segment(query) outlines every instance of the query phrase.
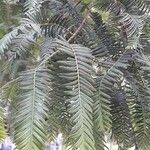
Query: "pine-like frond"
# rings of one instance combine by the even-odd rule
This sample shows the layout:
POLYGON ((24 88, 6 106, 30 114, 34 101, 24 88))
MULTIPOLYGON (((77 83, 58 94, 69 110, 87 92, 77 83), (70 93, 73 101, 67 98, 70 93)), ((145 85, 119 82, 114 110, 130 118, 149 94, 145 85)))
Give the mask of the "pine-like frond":
POLYGON ((40 150, 44 148, 44 146, 46 138, 46 130, 45 132, 46 127, 46 123, 45 119, 47 115, 47 102, 49 101, 49 97, 47 95, 49 88, 49 78, 47 70, 41 66, 34 69, 33 69, 20 73, 19 81, 18 81, 20 88, 20 93, 17 100, 16 105, 15 129, 15 141, 19 149, 26 150, 40 150))
POLYGON ((96 84, 96 91, 94 97, 94 104, 93 109, 94 117, 93 115, 94 122, 95 140, 95 146, 97 150, 99 150, 97 149, 103 150, 105 146, 105 142, 104 137, 105 133, 109 128, 110 130, 111 125, 111 121, 110 106, 110 96, 103 91, 104 90, 105 90, 102 84, 103 80, 102 82, 103 79, 98 79, 97 77, 96 84), (101 89, 103 88, 103 90, 101 89), (102 136, 99 136, 100 135, 102 136))
POLYGON ((25 5, 24 4, 25 9, 30 9, 35 7, 40 1, 41 0, 26 0, 25 5))
POLYGON ((5 118, 3 106, 2 108, 1 104, 0 102, 0 141, 4 140, 6 136, 5 124, 4 119, 5 118))
POLYGON ((70 120, 72 125, 72 129, 69 137, 69 142, 70 142, 73 149, 86 150, 94 150, 93 126, 92 119, 92 111, 93 101, 91 97, 93 95, 93 91, 94 89, 92 85, 93 84, 93 80, 91 75, 92 67, 92 61, 93 57, 91 54, 89 49, 79 45, 73 44, 69 44, 68 42, 61 40, 57 40, 57 45, 58 43, 57 50, 58 50, 68 55, 67 59, 61 61, 57 61, 58 65, 59 63, 59 68, 63 70, 62 71, 59 75, 62 79, 63 80, 67 79, 66 83, 62 85, 68 90, 65 91, 66 95, 68 95, 67 101, 69 104, 69 113, 71 114, 71 118, 70 120))
MULTIPOLYGON (((112 14, 118 18, 118 20, 117 18, 119 24, 120 24, 122 32, 125 32, 127 37, 125 38, 129 39, 133 36, 136 35, 138 36, 139 35, 141 30, 140 30, 143 26, 143 22, 145 19, 145 15, 137 15, 136 13, 136 15, 128 13, 125 8, 123 4, 122 6, 122 3, 116 2, 114 3, 113 3, 109 6, 109 10, 112 14)), ((147 14, 146 15, 147 17, 147 14)))
POLYGON ((111 105, 112 123, 112 131, 117 142, 119 147, 122 149, 127 150, 132 147, 136 145, 135 141, 136 141, 133 128, 129 109, 128 104, 126 97, 125 91, 122 89, 118 89, 114 91, 111 101, 111 105))
MULTIPOLYGON (((25 17, 22 18, 20 22, 20 26, 17 27, 12 31, 4 36, 0 41, 0 54, 2 54, 7 50, 8 50, 12 43, 12 39, 13 40, 16 38, 22 38, 18 35, 22 34, 28 34, 30 33, 30 37, 29 39, 29 34, 28 36, 28 40, 26 41, 33 41, 33 38, 35 42, 36 36, 37 38, 40 34, 41 33, 40 26, 38 23, 38 21, 37 16, 39 15, 39 11, 36 10, 39 9, 40 9, 38 4, 35 5, 35 2, 27 1, 27 3, 31 3, 33 5, 26 5, 30 8, 31 6, 31 8, 35 7, 35 8, 34 9, 35 12, 33 14, 33 11, 29 12, 30 11, 26 11, 25 17), (36 8, 35 6, 36 6, 37 6, 36 8)), ((24 39, 23 36, 22 39, 24 39)))
POLYGON ((23 54, 22 53, 24 54, 25 50, 31 43, 35 42, 36 38, 40 32, 40 26, 28 19, 29 20, 27 20, 23 22, 22 21, 22 25, 18 27, 9 33, 4 36, 0 41, 0 51, 1 55, 7 50, 11 47, 12 48, 11 50, 13 51, 17 50, 15 51, 19 54, 23 54), (17 47, 19 48, 15 49, 15 45, 17 47), (15 40, 18 43, 14 43, 15 40), (14 47, 12 47, 11 46, 12 43, 14 47), (28 21, 28 25, 27 23, 28 21))
POLYGON ((43 25, 41 26, 42 30, 42 33, 46 36, 54 38, 58 38, 60 36, 64 38, 69 38, 72 33, 71 32, 69 28, 70 28, 70 26, 68 22, 72 21, 66 16, 64 15, 53 15, 55 16, 51 17, 49 21, 43 25))
POLYGON ((24 58, 26 55, 27 54, 29 53, 29 49, 31 45, 35 43, 35 41, 34 37, 32 33, 24 33, 26 34, 21 34, 17 36, 17 37, 13 39, 11 45, 10 50, 13 51, 15 56, 14 57, 17 55, 21 57, 19 58, 24 58))
POLYGON ((147 90, 145 90, 141 88, 136 91, 139 93, 136 93, 137 98, 133 107, 134 111, 133 112, 133 124, 135 125, 133 125, 135 132, 135 136, 137 140, 138 146, 138 147, 142 149, 143 147, 146 150, 150 149, 149 148, 150 143, 149 142, 150 138, 149 134, 150 134, 149 130, 150 130, 149 116, 150 110, 149 112, 149 107, 146 105, 149 105, 150 95, 149 96, 149 91, 147 90))
POLYGON ((149 74, 145 68, 149 67, 149 61, 145 59, 143 53, 142 55, 140 49, 138 49, 135 53, 133 61, 132 59, 128 68, 128 70, 132 76, 130 76, 130 80, 128 80, 129 83, 133 90, 132 95, 134 97, 131 104, 131 111, 133 122, 133 127, 135 131, 135 135, 137 142, 137 146, 142 149, 143 148, 147 150, 149 149, 149 142, 150 138, 149 133, 150 128, 149 117, 149 112, 150 114, 149 108, 150 92, 149 85, 149 81, 148 83, 149 77, 148 78, 147 73, 149 74), (142 63, 141 61, 142 58, 142 63), (141 68, 139 67, 141 66, 141 68), (140 66, 139 65, 140 63, 140 66))
POLYGON ((68 137, 68 136, 70 133, 71 128, 70 119, 70 114, 68 111, 68 104, 70 104, 66 101, 67 97, 65 93, 66 89, 67 90, 64 86, 64 85, 67 81, 67 79, 62 78, 58 75, 63 72, 61 71, 64 69, 59 68, 59 66, 58 62, 60 62, 67 59, 68 55, 66 57, 65 54, 58 50, 57 49, 58 44, 57 44, 56 40, 51 37, 46 37, 44 43, 42 44, 41 51, 41 58, 42 62, 46 62, 47 60, 48 64, 49 70, 51 70, 51 74, 52 78, 51 83, 51 89, 49 93, 50 98, 51 96, 51 102, 50 100, 49 106, 48 125, 49 123, 48 132, 48 138, 50 139, 54 139, 58 133, 58 131, 61 131, 62 135, 63 133, 64 141, 67 141, 68 137))
MULTIPOLYGON (((49 70, 51 70, 51 74, 52 78, 51 83, 51 91, 49 92, 51 99, 50 103, 49 104, 49 113, 48 120, 49 124, 50 136, 49 138, 53 139, 58 133, 59 130, 63 135, 64 139, 64 141, 67 141, 68 137, 68 136, 70 133, 71 128, 70 119, 70 114, 68 111, 69 106, 68 105, 69 103, 65 100, 68 98, 65 93, 66 89, 67 90, 64 85, 67 81, 67 79, 62 78, 58 75, 63 72, 62 71, 62 70, 59 66, 58 62, 66 59, 67 57, 64 56, 64 54, 62 54, 62 51, 57 51, 51 54, 51 56, 54 56, 49 60, 48 65, 49 63, 49 70)), ((53 50, 56 50, 57 46, 58 46, 54 39, 52 41, 51 48, 49 45, 49 50, 53 47, 54 46, 55 46, 53 50), (53 45, 52 47, 52 43, 53 45)), ((49 51, 47 51, 47 52, 51 52, 49 51)), ((47 57, 49 57, 48 55, 47 57)))
POLYGON ((18 29, 16 29, 10 32, 10 33, 5 35, 0 41, 0 54, 4 53, 4 50, 8 49, 8 47, 10 44, 13 38, 14 39, 18 34, 18 29))
POLYGON ((112 55, 116 54, 117 53, 118 53, 121 48, 121 47, 114 37, 107 28, 106 24, 103 22, 102 18, 99 14, 95 12, 96 13, 91 13, 92 18, 95 24, 95 31, 98 36, 98 37, 102 42, 105 46, 106 48, 105 52, 103 51, 102 51, 95 49, 93 50, 93 54, 94 56, 98 56, 102 53, 106 55, 108 52, 112 55))
POLYGON ((94 125, 94 133, 95 145, 95 149, 98 150, 103 150, 107 149, 105 138, 105 134, 102 132, 97 130, 97 129, 94 125))
POLYGON ((149 13, 150 9, 150 5, 148 4, 149 3, 144 0, 120 0, 120 1, 126 8, 128 12, 130 12, 134 13, 135 10, 137 12, 138 9, 139 14, 144 14, 149 13))
MULTIPOLYGON (((123 76, 123 74, 121 68, 127 68, 128 62, 128 56, 130 56, 130 52, 128 52, 128 50, 124 52, 116 62, 115 61, 107 71, 106 69, 106 72, 100 76, 98 81, 96 81, 97 85, 96 91, 94 99, 94 123, 95 127, 94 127, 97 132, 98 136, 99 134, 100 136, 101 132, 105 135, 106 130, 110 130, 112 123, 113 119, 112 118, 114 114, 116 117, 115 113, 111 113, 111 112, 117 110, 114 108, 116 110, 110 110, 112 109, 112 102, 111 103, 112 93, 113 95, 115 91, 114 89, 118 84, 122 78, 123 76)), ((103 145, 107 144, 104 142, 104 138, 102 135, 101 138, 101 142, 103 145)), ((102 149, 101 145, 97 145, 99 144, 95 145, 99 148, 96 149, 102 149)), ((96 142, 98 142, 97 139, 98 139, 97 137, 96 142)), ((108 65, 107 67, 109 67, 108 65)), ((104 146, 102 147, 104 148, 104 146)))
MULTIPOLYGON (((144 14, 149 13, 150 9, 149 2, 146 0, 117 0, 119 1, 111 0, 104 0, 100 1, 96 0, 97 7, 98 6, 102 6, 100 7, 105 9, 108 8, 109 5, 111 4, 115 4, 116 2, 121 4, 124 8, 125 9, 130 13, 132 12, 133 13, 135 12, 139 14, 144 14)), ((120 8, 116 9, 117 10, 120 8)))
POLYGON ((108 11, 110 16, 121 28, 120 28, 123 35, 122 34, 122 38, 125 42, 126 40, 126 44, 133 48, 137 48, 139 44, 139 37, 143 28, 144 25, 147 17, 148 17, 148 13, 147 10, 144 14, 134 13, 128 12, 125 6, 127 6, 127 4, 125 5, 120 1, 109 0, 101 4, 100 2, 100 6, 104 6, 106 11, 108 11))
POLYGON ((135 80, 137 83, 137 81, 130 77, 130 82, 128 82, 126 89, 127 89, 126 91, 129 104, 130 111, 132 122, 133 127, 135 135, 136 144, 136 148, 141 149, 143 149, 148 150, 149 148, 149 138, 150 140, 149 133, 150 126, 149 121, 149 110, 148 106, 149 104, 148 91, 144 90, 146 89, 139 88, 135 88, 135 80), (132 88, 131 86, 132 84, 132 88))
POLYGON ((56 45, 54 42, 54 39, 50 37, 46 37, 41 46, 41 51, 40 55, 41 61, 47 60, 45 59, 47 58, 48 60, 50 56, 51 58, 51 56, 55 51, 54 52, 56 45))
MULTIPOLYGON (((142 50, 137 48, 140 44, 140 36, 146 20, 149 14, 149 7, 143 0, 95 0, 90 2, 84 1, 86 5, 80 1, 72 0, 26 0, 24 7, 24 15, 20 22, 20 26, 16 27, 13 31, 9 33, 0 40, 0 86, 4 86, 1 92, 3 93, 4 99, 11 101, 14 106, 14 126, 15 130, 14 137, 18 149, 25 150, 39 150, 44 149, 46 138, 54 139, 58 131, 62 133, 67 146, 74 150, 104 150, 106 147, 106 131, 111 130, 120 148, 125 150, 134 145, 138 149, 149 150, 150 146, 150 111, 149 107, 150 97, 150 65, 149 60, 143 54, 142 50), (37 62, 26 54, 30 53, 30 45, 36 41, 39 45, 38 40, 39 36, 44 36, 40 32, 45 33, 44 42, 41 46, 36 61, 40 61, 40 65, 26 71, 27 67, 27 63, 20 64, 22 61, 31 60, 35 67, 37 62), (100 7, 105 9, 109 15, 109 19, 105 17, 105 24, 99 13, 93 13, 90 11, 99 12, 94 5, 98 2, 100 7), (97 64, 96 73, 96 78, 95 75, 93 62, 97 64), (95 57, 96 59, 92 56, 92 52, 95 57), (92 10, 90 6, 94 7, 92 10)), ((0 140, 4 138, 5 134, 4 129, 4 118, 2 106, 0 104, 0 140)))
MULTIPOLYGON (((148 68, 148 61, 143 61, 141 61, 145 63, 138 64, 141 59, 144 60, 142 57, 144 57, 140 49, 129 49, 131 50, 127 50, 127 51, 122 58, 121 63, 119 63, 119 69, 123 74, 123 75, 127 81, 128 83, 126 88, 127 102, 130 114, 131 121, 133 129, 134 137, 134 144, 136 147, 137 148, 141 149, 143 148, 148 150, 149 148, 149 116, 148 118, 149 110, 147 106, 149 103, 149 89, 147 84, 148 82, 146 81, 148 79, 144 72, 146 72, 141 68, 143 67, 140 68, 141 65, 146 67, 147 66, 148 68), (144 78, 145 75, 146 79, 146 80, 144 78)), ((114 110, 115 112, 116 108, 116 106, 114 110)), ((119 110, 122 111, 123 109, 119 110)), ((117 115, 118 117, 120 116, 118 115, 117 115)), ((123 106, 122 104, 121 107, 123 106)))

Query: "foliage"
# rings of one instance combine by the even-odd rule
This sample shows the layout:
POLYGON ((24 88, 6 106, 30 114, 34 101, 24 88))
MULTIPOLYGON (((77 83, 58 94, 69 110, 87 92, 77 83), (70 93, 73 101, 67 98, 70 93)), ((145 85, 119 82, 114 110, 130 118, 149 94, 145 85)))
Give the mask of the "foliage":
POLYGON ((0 141, 4 139, 6 136, 6 131, 4 125, 4 110, 1 106, 0 108, 0 141))
POLYGON ((24 3, 24 10, 19 25, 3 37, 0 41, 0 91, 2 103, 0 103, 0 140, 5 138, 7 132, 12 135, 18 149, 25 150, 39 150, 44 149, 45 142, 54 138, 59 131, 63 133, 64 143, 73 150, 103 150, 107 147, 106 132, 111 134, 111 140, 117 142, 119 149, 126 150, 134 146, 136 150, 148 150, 150 147, 150 112, 149 108, 150 96, 150 68, 149 53, 145 47, 145 41, 143 33, 149 38, 149 34, 146 33, 147 29, 149 16, 149 3, 143 0, 104 0, 100 1, 96 0, 92 1, 86 0, 79 1, 73 0, 55 0, 51 1, 47 0, 26 0, 24 3), (3 120, 6 116, 2 107, 8 100, 12 106, 11 113, 13 117, 11 126, 13 134, 3 128, 11 122, 3 120))

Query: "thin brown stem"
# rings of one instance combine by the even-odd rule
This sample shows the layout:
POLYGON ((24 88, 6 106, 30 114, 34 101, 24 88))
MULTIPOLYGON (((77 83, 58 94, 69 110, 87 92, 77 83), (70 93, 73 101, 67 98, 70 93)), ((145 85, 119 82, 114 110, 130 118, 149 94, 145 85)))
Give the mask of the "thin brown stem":
POLYGON ((88 17, 84 18, 81 24, 71 37, 69 38, 68 42, 70 42, 75 38, 82 28, 86 21, 87 18, 88 17))
POLYGON ((80 0, 75 4, 74 8, 76 8, 81 2, 81 0, 80 0))

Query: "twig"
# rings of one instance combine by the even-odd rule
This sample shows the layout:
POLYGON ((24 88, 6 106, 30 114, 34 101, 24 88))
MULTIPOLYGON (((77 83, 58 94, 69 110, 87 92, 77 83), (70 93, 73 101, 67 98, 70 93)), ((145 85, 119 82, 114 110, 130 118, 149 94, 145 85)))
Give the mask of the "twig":
POLYGON ((83 20, 80 26, 79 27, 69 39, 68 42, 69 42, 75 38, 78 33, 79 33, 86 21, 88 14, 83 20))
POLYGON ((81 2, 81 0, 80 0, 75 4, 74 8, 76 8, 81 2))

